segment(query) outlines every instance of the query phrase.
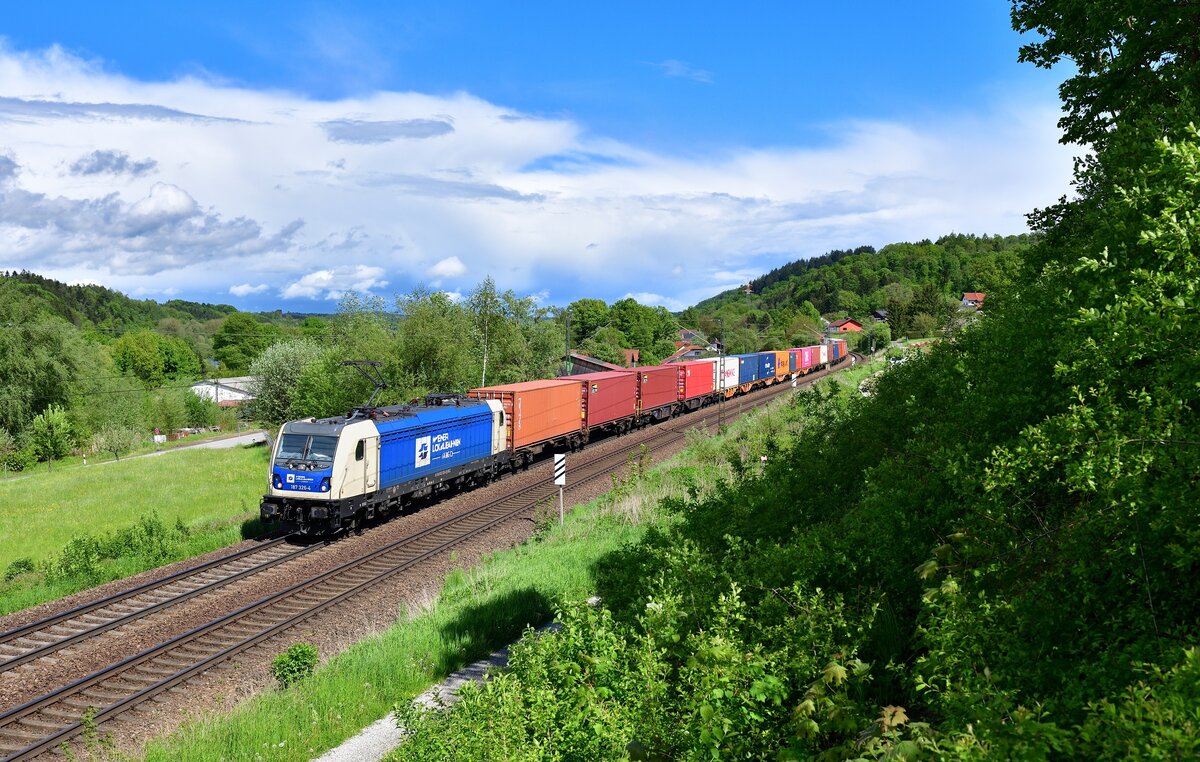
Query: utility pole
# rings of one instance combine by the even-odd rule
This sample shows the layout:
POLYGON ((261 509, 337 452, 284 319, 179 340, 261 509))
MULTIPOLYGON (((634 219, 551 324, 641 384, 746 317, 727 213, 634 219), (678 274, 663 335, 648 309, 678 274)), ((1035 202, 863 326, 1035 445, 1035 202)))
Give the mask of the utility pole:
POLYGON ((571 343, 571 317, 569 309, 565 311, 565 340, 564 363, 564 370, 569 374, 572 370, 570 357, 571 343))
MULTIPOLYGON (((718 365, 717 369, 718 387, 720 387, 724 379, 724 374, 725 370, 724 365, 726 335, 725 332, 725 320, 721 317, 721 333, 720 342, 718 346, 718 365)), ((724 402, 726 397, 724 389, 719 389, 720 397, 718 403, 718 434, 723 428, 723 414, 724 402)))

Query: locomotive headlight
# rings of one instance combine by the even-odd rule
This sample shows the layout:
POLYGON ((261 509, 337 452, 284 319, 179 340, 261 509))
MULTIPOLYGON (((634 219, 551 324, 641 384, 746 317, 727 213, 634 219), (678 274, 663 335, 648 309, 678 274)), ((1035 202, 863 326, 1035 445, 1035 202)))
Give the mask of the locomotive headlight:
POLYGON ((278 474, 274 474, 272 480, 272 484, 275 489, 282 489, 282 482, 280 477, 278 474))
POLYGON ((321 480, 320 485, 320 490, 323 492, 328 492, 331 488, 330 477, 326 477, 321 480))

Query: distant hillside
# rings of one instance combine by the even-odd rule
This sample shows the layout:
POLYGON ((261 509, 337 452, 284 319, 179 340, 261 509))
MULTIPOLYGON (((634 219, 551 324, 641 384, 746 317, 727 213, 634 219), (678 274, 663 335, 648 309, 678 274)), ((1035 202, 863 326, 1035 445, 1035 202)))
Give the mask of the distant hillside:
POLYGON ((152 300, 135 300, 119 292, 97 285, 70 285, 29 272, 0 272, 0 279, 15 285, 18 291, 39 303, 44 311, 62 318, 81 328, 93 327, 118 333, 134 328, 153 328, 163 319, 193 320, 204 321, 223 318, 237 311, 234 306, 206 304, 180 300, 172 300, 161 304, 152 300))
POLYGON ((954 319, 954 307, 965 291, 978 291, 991 294, 1002 292, 1021 266, 1022 252, 1034 242, 1032 236, 980 236, 955 234, 932 241, 890 244, 877 251, 868 245, 851 250, 836 250, 820 257, 788 263, 750 282, 749 289, 733 289, 704 301, 683 312, 680 320, 711 335, 719 335, 723 327, 730 335, 727 344, 748 351, 774 343, 798 341, 819 331, 821 317, 828 319, 850 317, 866 322, 874 310, 886 310, 892 336, 933 333, 954 319))

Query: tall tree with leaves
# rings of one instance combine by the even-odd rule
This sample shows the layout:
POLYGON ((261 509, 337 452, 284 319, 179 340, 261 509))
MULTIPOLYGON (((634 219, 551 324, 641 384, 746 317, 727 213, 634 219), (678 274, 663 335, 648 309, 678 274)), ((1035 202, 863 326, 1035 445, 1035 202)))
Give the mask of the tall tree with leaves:
POLYGON ((52 405, 34 418, 28 434, 36 459, 47 461, 48 471, 52 470, 52 461, 66 456, 69 452, 72 442, 72 430, 64 409, 56 405, 52 405))

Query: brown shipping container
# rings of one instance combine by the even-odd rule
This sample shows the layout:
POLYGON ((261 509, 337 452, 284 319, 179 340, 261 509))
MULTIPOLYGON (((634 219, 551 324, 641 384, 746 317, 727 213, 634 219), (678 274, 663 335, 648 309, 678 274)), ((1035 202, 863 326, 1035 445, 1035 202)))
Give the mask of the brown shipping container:
POLYGON ((608 371, 560 377, 558 380, 572 380, 581 384, 583 389, 586 415, 586 423, 589 428, 599 426, 625 418, 630 418, 636 413, 637 395, 637 375, 632 371, 608 371))
POLYGON ((639 403, 641 411, 649 411, 679 401, 679 373, 677 369, 671 366, 648 366, 637 369, 639 403))
POLYGON ((470 390, 467 394, 468 398, 500 400, 503 404, 507 426, 508 450, 513 451, 580 431, 583 423, 582 387, 577 381, 539 380, 470 390))

